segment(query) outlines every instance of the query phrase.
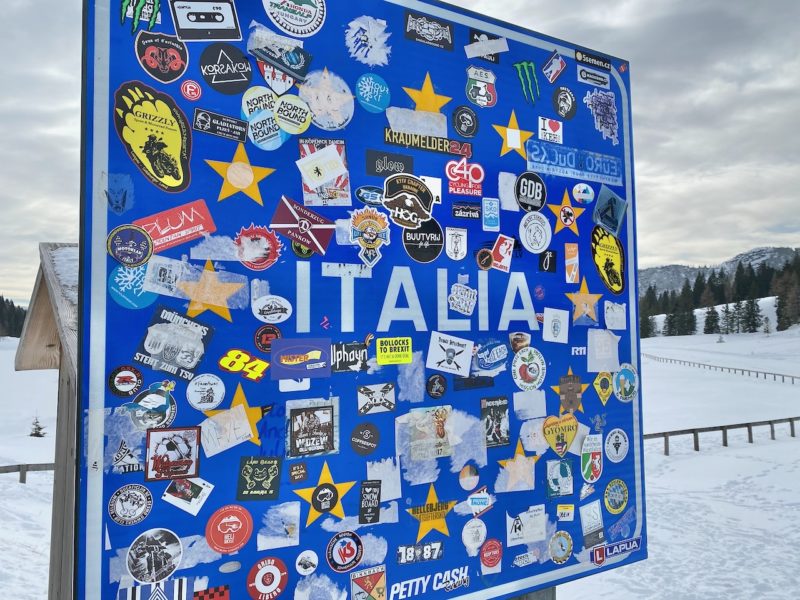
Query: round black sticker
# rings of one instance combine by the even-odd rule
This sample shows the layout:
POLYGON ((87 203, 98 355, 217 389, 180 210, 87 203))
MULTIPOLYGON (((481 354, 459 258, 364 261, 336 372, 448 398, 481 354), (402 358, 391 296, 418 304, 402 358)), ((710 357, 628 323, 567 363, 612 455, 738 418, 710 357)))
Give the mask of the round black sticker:
POLYGON ((484 248, 478 251, 476 255, 476 260, 479 268, 483 270, 487 270, 491 268, 493 263, 493 258, 491 250, 484 248))
POLYGON ((553 94, 552 99, 553 106, 557 114, 565 120, 569 120, 574 117, 577 109, 577 102, 573 92, 567 87, 561 86, 556 89, 553 94))
POLYGON ((307 259, 311 258, 314 253, 312 249, 298 242, 292 241, 291 246, 292 250, 298 258, 307 259))
POLYGON ((125 365, 116 368, 110 374, 108 382, 109 387, 114 394, 118 396, 125 397, 131 396, 135 394, 140 390, 143 383, 143 378, 141 372, 135 367, 129 365, 125 365))
POLYGON ((422 263, 429 263, 438 258, 442 251, 444 244, 443 233, 441 227, 435 219, 431 219, 422 223, 418 229, 403 229, 403 243, 406 251, 411 258, 416 261, 422 263))
POLYGON ((311 500, 311 504, 315 510, 321 513, 326 513, 331 511, 337 504, 339 500, 339 494, 335 486, 329 483, 323 483, 314 490, 311 500))
POLYGON ((252 68, 247 56, 236 47, 225 43, 210 44, 203 52, 200 61, 200 67, 203 77, 207 84, 220 93, 231 95, 241 94, 249 87, 252 76, 252 68))
POLYGON ((427 381, 426 387, 428 395, 432 398, 437 399, 442 397, 446 391, 447 387, 447 382, 445 377, 440 374, 434 374, 429 377, 427 381))
POLYGON ((267 324, 260 327, 255 333, 255 337, 254 341, 257 348, 261 351, 267 353, 271 352, 271 344, 273 340, 281 338, 282 334, 279 328, 271 324, 267 324))
POLYGON ((363 456, 370 454, 376 450, 380 440, 380 436, 379 431, 376 426, 370 423, 362 423, 355 427, 351 435, 351 446, 357 453, 363 456))
POLYGON ((529 212, 538 211, 542 209, 546 201, 547 195, 547 190, 544 182, 538 174, 528 171, 521 174, 517 177, 515 185, 515 194, 517 202, 522 209, 529 212))
POLYGON ((452 116, 452 123, 455 130, 459 135, 468 138, 472 138, 477 134, 478 128, 478 119, 476 113, 469 107, 462 105, 456 108, 452 116))

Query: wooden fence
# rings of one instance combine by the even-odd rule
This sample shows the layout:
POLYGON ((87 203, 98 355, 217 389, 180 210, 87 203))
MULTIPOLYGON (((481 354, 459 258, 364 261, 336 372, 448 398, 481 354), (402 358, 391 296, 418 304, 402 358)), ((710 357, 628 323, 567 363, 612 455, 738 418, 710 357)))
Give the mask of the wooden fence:
POLYGON ((796 380, 800 381, 800 376, 760 371, 752 369, 748 369, 722 366, 670 358, 656 356, 649 354, 643 353, 642 356, 659 362, 686 365, 711 370, 725 372, 766 379, 770 376, 774 382, 779 380, 783 383, 790 382, 793 386, 796 380))
POLYGON ((796 437, 795 425, 795 421, 800 421, 800 417, 788 418, 735 424, 679 430, 665 432, 645 434, 644 440, 664 438, 664 454, 669 456, 669 441, 670 437, 686 435, 692 435, 694 443, 694 451, 700 451, 699 433, 715 432, 717 431, 722 432, 722 445, 728 447, 728 431, 734 429, 747 429, 748 433, 748 442, 753 444, 753 428, 756 427, 769 425, 772 440, 775 440, 775 424, 789 423, 791 437, 796 437))
POLYGON ((37 464, 23 464, 4 466, 0 466, 0 474, 7 473, 19 472, 19 479, 20 483, 26 483, 27 473, 35 471, 51 471, 55 469, 55 463, 39 463, 37 464))

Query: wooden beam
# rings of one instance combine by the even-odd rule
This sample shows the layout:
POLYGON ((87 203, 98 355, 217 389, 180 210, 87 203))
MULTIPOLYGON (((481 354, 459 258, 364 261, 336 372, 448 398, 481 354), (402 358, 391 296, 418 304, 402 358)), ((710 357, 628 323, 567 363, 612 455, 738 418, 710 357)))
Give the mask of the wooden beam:
POLYGON ((60 364, 60 343, 58 329, 43 272, 40 266, 24 323, 15 358, 15 371, 27 370, 58 369, 60 364))

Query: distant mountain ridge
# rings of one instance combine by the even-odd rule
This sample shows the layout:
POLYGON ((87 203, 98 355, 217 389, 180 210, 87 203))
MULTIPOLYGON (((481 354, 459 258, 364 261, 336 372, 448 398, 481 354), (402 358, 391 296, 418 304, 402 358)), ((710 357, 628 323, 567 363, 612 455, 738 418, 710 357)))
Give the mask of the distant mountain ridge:
POLYGON ((638 274, 640 295, 651 285, 655 286, 657 293, 674 290, 678 292, 687 278, 692 285, 699 272, 707 276, 711 270, 717 271, 721 268, 727 273, 733 272, 740 261, 745 265, 749 263, 754 269, 763 263, 775 268, 780 268, 784 263, 793 259, 796 253, 800 252, 800 248, 778 247, 759 247, 739 254, 719 265, 694 267, 676 264, 640 269, 638 274))

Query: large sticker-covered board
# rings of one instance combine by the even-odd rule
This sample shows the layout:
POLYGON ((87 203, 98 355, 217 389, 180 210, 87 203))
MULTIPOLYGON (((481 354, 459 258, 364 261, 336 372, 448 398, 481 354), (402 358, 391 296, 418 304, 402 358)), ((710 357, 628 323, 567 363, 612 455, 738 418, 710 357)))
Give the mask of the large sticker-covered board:
POLYGON ((80 408, 76 597, 91 599, 403 600, 409 598, 508 598, 646 558, 631 119, 628 62, 443 3, 406 0, 118 0, 87 2, 84 92, 80 408))

